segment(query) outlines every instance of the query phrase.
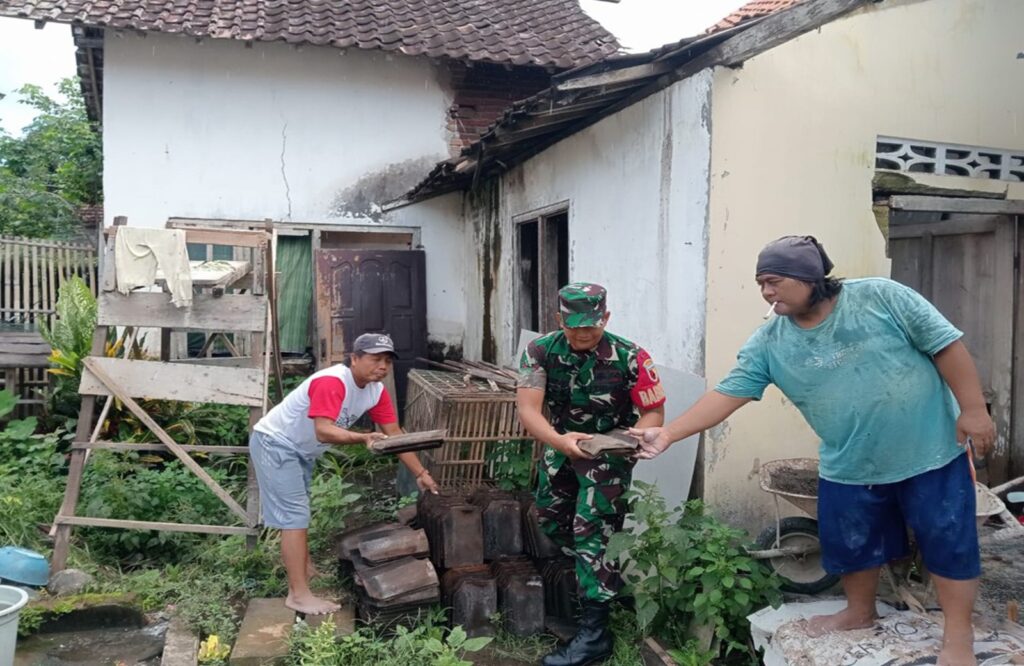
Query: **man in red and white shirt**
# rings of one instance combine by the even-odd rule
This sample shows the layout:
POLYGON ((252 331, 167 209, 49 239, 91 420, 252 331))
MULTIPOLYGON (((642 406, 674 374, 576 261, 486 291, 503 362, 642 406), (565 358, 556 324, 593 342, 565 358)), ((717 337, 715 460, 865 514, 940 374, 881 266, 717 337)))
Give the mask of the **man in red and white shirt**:
MULTIPOLYGON (((260 489, 260 500, 264 525, 282 530, 281 551, 290 589, 284 605, 305 614, 322 614, 338 610, 338 605, 315 596, 309 588, 309 580, 315 572, 308 550, 307 535, 310 517, 309 487, 317 458, 332 445, 368 445, 376 440, 402 432, 389 395, 382 382, 390 369, 395 355, 393 342, 388 334, 370 334, 359 336, 354 342, 349 366, 338 364, 314 373, 257 423, 250 440, 250 451, 260 489), (362 433, 348 430, 366 412, 383 433, 362 433)), ((439 488, 413 452, 398 455, 414 476, 420 491, 436 492, 439 488)))

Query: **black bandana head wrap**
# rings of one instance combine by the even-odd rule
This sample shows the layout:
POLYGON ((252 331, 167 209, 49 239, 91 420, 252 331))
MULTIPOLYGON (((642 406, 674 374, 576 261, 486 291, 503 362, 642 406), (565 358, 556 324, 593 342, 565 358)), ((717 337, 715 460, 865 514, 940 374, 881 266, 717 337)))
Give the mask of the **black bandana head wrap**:
POLYGON ((812 236, 785 236, 768 244, 759 254, 757 264, 756 275, 770 274, 793 278, 805 282, 816 282, 824 279, 833 270, 833 264, 820 243, 812 236))

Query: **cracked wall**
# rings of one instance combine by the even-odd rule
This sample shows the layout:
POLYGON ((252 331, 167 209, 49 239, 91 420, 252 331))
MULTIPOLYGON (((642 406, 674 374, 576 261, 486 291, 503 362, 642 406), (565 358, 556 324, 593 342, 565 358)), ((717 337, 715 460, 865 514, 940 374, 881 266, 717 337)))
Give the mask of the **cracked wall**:
POLYGON ((251 49, 234 40, 202 40, 158 34, 109 33, 105 42, 104 113, 105 190, 107 223, 115 215, 127 215, 132 225, 161 227, 169 216, 290 220, 298 222, 387 223, 378 204, 402 191, 425 173, 425 168, 449 153, 447 74, 424 59, 388 55, 383 53, 307 46, 297 48, 280 43, 254 43, 251 49))

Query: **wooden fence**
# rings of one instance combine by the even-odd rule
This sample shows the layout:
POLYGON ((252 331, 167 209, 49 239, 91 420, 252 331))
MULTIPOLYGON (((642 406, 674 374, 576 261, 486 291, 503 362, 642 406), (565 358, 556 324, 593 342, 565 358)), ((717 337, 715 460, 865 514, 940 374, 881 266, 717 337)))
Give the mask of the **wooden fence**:
MULTIPOLYGON (((32 330, 42 321, 52 323, 60 286, 74 276, 82 277, 95 295, 97 290, 97 254, 94 246, 86 243, 24 238, 0 235, 0 329, 23 326, 32 330)), ((19 415, 36 411, 41 403, 38 391, 48 383, 45 370, 34 368, 0 368, 3 386, 15 388, 24 401, 19 415)))

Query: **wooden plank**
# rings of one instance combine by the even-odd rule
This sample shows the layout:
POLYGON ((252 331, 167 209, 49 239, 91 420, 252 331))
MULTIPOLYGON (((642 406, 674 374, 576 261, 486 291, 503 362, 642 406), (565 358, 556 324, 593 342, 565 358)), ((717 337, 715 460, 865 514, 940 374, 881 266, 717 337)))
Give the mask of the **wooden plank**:
MULTIPOLYGON (((251 231, 231 229, 219 230, 215 229, 185 228, 186 243, 206 245, 220 245, 236 247, 257 247, 262 243, 266 243, 266 234, 261 231, 251 231)), ((105 228, 105 232, 109 238, 115 237, 119 226, 105 228)))
POLYGON ((43 307, 40 289, 40 272, 38 247, 33 244, 30 248, 31 252, 30 267, 30 277, 31 275, 28 304, 32 307, 43 307))
MULTIPOLYGON (((77 441, 72 444, 72 449, 95 449, 129 451, 169 452, 168 446, 161 443, 114 442, 100 440, 101 441, 77 441)), ((187 445, 179 445, 181 449, 187 452, 195 452, 213 454, 236 455, 248 455, 250 449, 246 446, 187 445)))
POLYGON ((6 246, 11 246, 18 245, 31 247, 50 248, 70 248, 76 250, 91 252, 93 249, 91 245, 83 243, 67 243, 63 242, 6 235, 0 235, 0 243, 6 246))
POLYGON ((114 260, 114 244, 113 235, 107 237, 102 249, 102 259, 100 263, 102 270, 102 274, 100 277, 100 292, 112 292, 116 290, 116 268, 114 260))
POLYGON ((215 367, 248 368, 253 368, 253 359, 249 356, 236 356, 232 357, 201 357, 172 359, 170 363, 175 363, 215 367))
MULTIPOLYGON (((249 517, 249 524, 260 525, 260 497, 258 480, 256 476, 254 465, 251 458, 247 461, 246 510, 249 517)), ((255 426, 264 414, 264 410, 254 407, 249 409, 249 433, 253 432, 255 426)), ((246 538, 247 551, 255 549, 258 543, 257 534, 246 538)))
POLYGON ((231 526, 158 522, 99 518, 80 516, 57 516, 55 522, 60 525, 71 525, 129 529, 203 533, 225 535, 249 535, 259 531, 255 528, 231 526))
MULTIPOLYGON (((93 357, 83 358, 84 374, 88 373, 96 376, 112 394, 116 397, 163 443, 231 510, 251 527, 250 519, 243 508, 200 466, 151 418, 119 384, 112 379, 99 361, 118 361, 122 365, 143 362, 120 359, 101 359, 93 357)), ((164 367, 176 367, 171 364, 161 363, 164 367)), ((220 373, 226 373, 228 369, 222 369, 220 373)), ((76 440, 82 442, 82 437, 76 440)))
POLYGON ((671 71, 673 65, 666 61, 646 63, 621 69, 592 74, 567 80, 557 85, 556 89, 560 91, 577 90, 630 82, 639 82, 671 71))
POLYGON ((49 368, 49 351, 45 354, 30 354, 8 353, 0 351, 0 367, 5 368, 49 368))
POLYGON ((56 299, 54 299, 52 277, 52 255, 49 248, 40 248, 40 259, 41 263, 40 270, 40 300, 44 307, 50 308, 54 307, 56 299))
MULTIPOLYGON (((73 516, 77 506, 85 463, 87 458, 87 451, 73 450, 70 455, 69 470, 64 497, 58 515, 63 516, 73 516)), ((62 571, 66 564, 69 552, 71 526, 67 524, 59 525, 55 519, 53 527, 54 547, 51 559, 52 571, 62 571)), ((79 416, 76 426, 75 440, 86 441, 91 435, 96 400, 95 396, 86 395, 82 397, 79 416)), ((104 350, 108 329, 99 325, 94 331, 91 350, 92 354, 102 354, 104 350)))
POLYGON ((190 331, 263 331, 266 325, 266 299, 250 294, 225 294, 218 297, 205 293, 194 294, 191 307, 179 308, 173 305, 167 294, 136 292, 126 295, 115 292, 103 292, 98 298, 98 321, 101 325, 158 327, 190 331))
POLYGON ((267 332, 271 343, 268 348, 272 354, 272 367, 275 379, 274 386, 278 404, 284 399, 283 379, 277 302, 278 298, 278 278, 276 262, 278 243, 278 239, 271 220, 266 220, 266 227, 271 239, 267 260, 267 292, 269 307, 269 327, 267 332))
POLYGON ((266 234, 261 231, 227 230, 201 229, 186 229, 186 238, 188 243, 219 245, 238 247, 257 247, 266 242, 266 234))
POLYGON ((928 196, 896 195, 889 198, 889 207, 895 210, 918 212, 939 212, 996 215, 1024 215, 1024 200, 1013 200, 928 196))
POLYGON ((988 216, 982 217, 975 219, 943 220, 929 223, 917 224, 892 224, 889 228, 889 240, 912 238, 919 238, 925 233, 931 233, 933 237, 969 234, 980 234, 993 233, 1001 222, 996 218, 988 216))
POLYGON ((12 269, 11 265, 13 258, 13 246, 5 242, 0 244, 0 271, 0 277, 3 286, 2 301, 0 301, 0 312, 4 311, 12 305, 12 269))
POLYGON ((46 344, 42 336, 38 331, 27 328, 20 329, 4 330, 0 330, 0 340, 6 342, 22 344, 46 344))
POLYGON ((714 64, 734 66, 756 55, 819 27, 863 5, 868 4, 868 0, 811 0, 797 5, 769 16, 758 24, 740 33, 708 52, 714 64))
POLYGON ((260 370, 252 368, 213 367, 195 364, 94 357, 89 357, 87 365, 88 371, 84 371, 79 391, 83 395, 110 395, 109 383, 102 380, 99 375, 91 371, 92 366, 98 368, 103 376, 117 376, 120 392, 133 398, 174 400, 192 402, 208 402, 249 406, 261 406, 263 402, 265 375, 260 370))

